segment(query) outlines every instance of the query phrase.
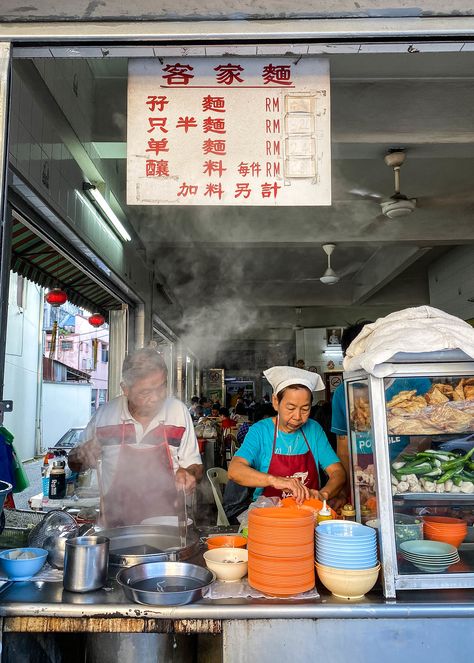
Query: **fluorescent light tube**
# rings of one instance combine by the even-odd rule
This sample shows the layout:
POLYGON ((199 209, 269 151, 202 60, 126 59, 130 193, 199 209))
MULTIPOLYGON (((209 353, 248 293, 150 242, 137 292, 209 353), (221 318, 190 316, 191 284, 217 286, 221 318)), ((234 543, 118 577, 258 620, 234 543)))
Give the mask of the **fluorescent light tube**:
POLYGON ((96 186, 90 183, 85 182, 83 187, 84 191, 92 197, 103 213, 113 226, 121 237, 126 241, 131 241, 131 237, 124 226, 96 186))

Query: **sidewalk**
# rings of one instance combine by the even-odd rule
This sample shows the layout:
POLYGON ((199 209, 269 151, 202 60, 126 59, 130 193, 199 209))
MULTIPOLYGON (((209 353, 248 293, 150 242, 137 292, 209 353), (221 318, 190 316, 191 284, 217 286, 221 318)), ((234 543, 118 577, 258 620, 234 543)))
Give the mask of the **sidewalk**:
POLYGON ((42 486, 41 469, 43 462, 43 455, 37 459, 25 462, 23 465, 31 485, 24 491, 22 493, 14 494, 14 500, 17 509, 29 509, 28 499, 32 496, 42 491, 42 486))

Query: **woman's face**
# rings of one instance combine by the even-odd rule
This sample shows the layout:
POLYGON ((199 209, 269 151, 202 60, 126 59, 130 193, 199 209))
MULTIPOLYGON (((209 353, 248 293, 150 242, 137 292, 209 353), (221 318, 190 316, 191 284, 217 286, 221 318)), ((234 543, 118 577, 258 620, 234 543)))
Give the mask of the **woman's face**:
POLYGON ((272 398, 273 407, 277 412, 279 416, 279 426, 282 431, 287 432, 294 432, 306 423, 309 417, 311 411, 312 395, 308 389, 302 388, 295 389, 290 387, 286 389, 280 402, 274 394, 272 398))

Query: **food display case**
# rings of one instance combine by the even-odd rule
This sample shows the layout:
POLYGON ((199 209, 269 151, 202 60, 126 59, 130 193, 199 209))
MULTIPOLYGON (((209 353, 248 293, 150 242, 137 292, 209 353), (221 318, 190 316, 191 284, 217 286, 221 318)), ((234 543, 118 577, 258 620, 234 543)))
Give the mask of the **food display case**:
POLYGON ((344 373, 348 419, 349 442, 352 467, 352 486, 358 521, 378 528, 380 553, 383 569, 383 587, 386 598, 395 598, 397 590, 457 588, 474 588, 474 361, 458 350, 424 354, 398 354, 374 371, 380 378, 362 371, 344 373))

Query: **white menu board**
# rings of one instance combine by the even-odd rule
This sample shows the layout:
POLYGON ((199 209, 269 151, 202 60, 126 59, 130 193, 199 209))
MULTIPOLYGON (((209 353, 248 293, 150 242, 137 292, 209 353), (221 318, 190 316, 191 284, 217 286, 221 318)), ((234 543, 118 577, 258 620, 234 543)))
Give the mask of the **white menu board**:
POLYGON ((131 205, 234 205, 311 206, 331 204, 330 106, 329 65, 328 60, 313 58, 228 58, 131 59, 129 65, 128 93, 127 176, 127 203, 131 205))

